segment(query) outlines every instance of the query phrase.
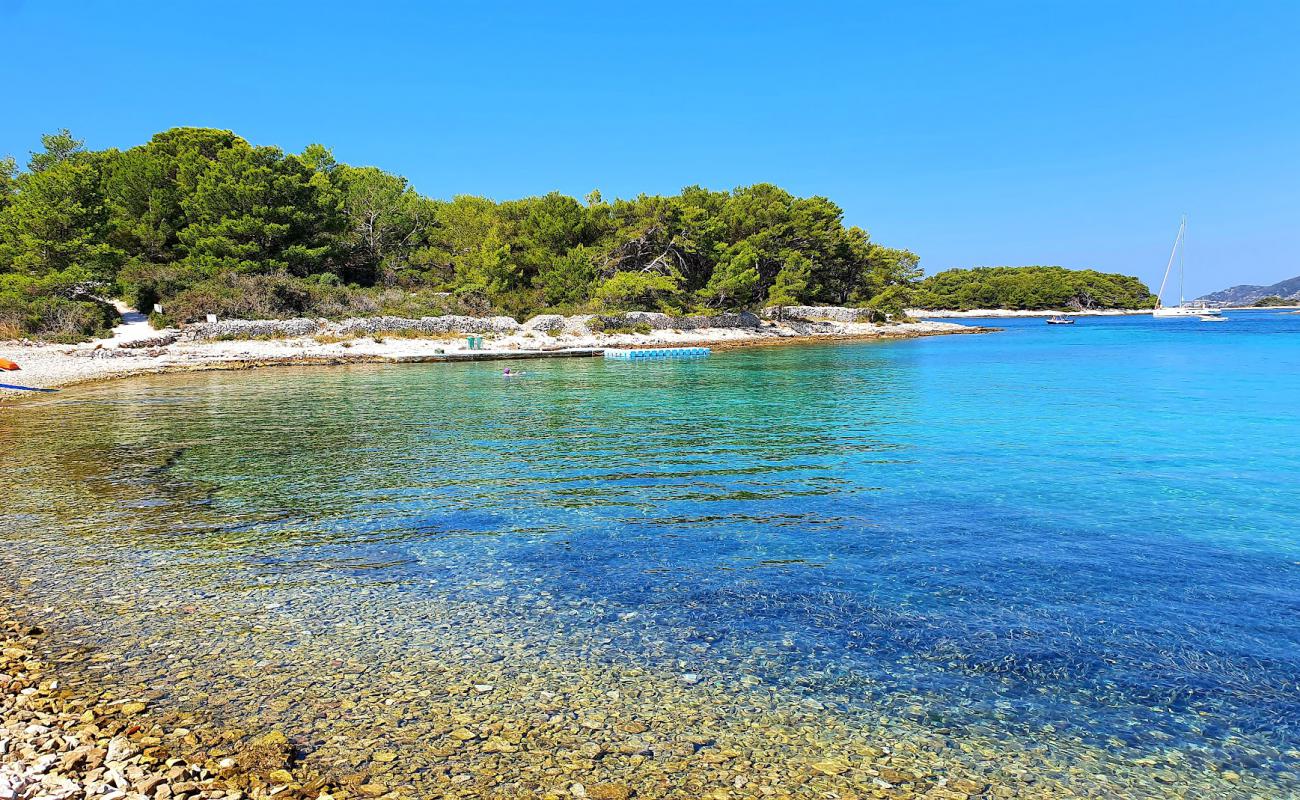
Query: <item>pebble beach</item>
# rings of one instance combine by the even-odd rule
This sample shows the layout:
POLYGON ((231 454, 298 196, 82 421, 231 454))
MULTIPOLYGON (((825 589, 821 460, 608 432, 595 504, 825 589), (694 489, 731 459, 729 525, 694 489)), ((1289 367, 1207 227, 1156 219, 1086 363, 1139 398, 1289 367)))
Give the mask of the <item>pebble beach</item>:
MULTIPOLYGON (((742 346, 844 338, 879 339, 980 332, 979 328, 951 323, 918 321, 890 324, 857 321, 857 309, 813 309, 841 317, 804 320, 762 321, 748 314, 742 325, 731 319, 716 327, 695 320, 695 327, 673 327, 691 323, 693 318, 675 319, 653 314, 625 315, 633 318, 620 333, 591 330, 591 316, 536 318, 522 325, 509 318, 426 318, 422 320, 350 320, 337 324, 311 320, 216 323, 210 326, 197 325, 185 330, 154 330, 139 319, 119 326, 110 338, 74 345, 0 341, 0 357, 21 364, 21 372, 8 373, 3 382, 44 389, 142 374, 267 366, 318 365, 472 359, 589 356, 606 347, 742 346), (465 332, 477 328, 483 340, 481 348, 470 349, 465 332), (644 318, 654 319, 656 327, 633 331, 630 326, 644 318), (412 329, 424 321, 426 331, 412 329)), ((25 393, 0 388, 0 398, 25 393)))

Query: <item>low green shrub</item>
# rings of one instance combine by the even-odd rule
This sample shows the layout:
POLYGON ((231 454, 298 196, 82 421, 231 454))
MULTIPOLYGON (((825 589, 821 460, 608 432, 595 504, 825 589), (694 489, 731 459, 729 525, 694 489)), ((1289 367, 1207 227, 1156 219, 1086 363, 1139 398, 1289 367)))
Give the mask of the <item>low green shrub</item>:
POLYGON ((89 300, 74 300, 58 296, 40 296, 29 299, 13 292, 0 292, 0 339, 30 338, 63 343, 74 343, 107 336, 120 317, 110 304, 89 300))

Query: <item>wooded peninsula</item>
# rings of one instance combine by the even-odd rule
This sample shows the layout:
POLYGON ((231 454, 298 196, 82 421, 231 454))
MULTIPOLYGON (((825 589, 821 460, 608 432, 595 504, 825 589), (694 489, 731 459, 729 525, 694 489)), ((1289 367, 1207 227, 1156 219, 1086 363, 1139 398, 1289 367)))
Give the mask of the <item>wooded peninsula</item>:
POLYGON ((1088 270, 1072 270, 1057 266, 1027 266, 1023 267, 986 267, 947 270, 928 277, 919 283, 910 298, 915 308, 963 310, 986 309, 1042 310, 1056 309, 1065 310, 1115 309, 1134 310, 1153 308, 1157 298, 1142 281, 1134 277, 1088 270))
POLYGON ((467 315, 498 313, 522 318, 541 312, 640 310, 679 314, 790 305, 868 306, 886 317, 899 317, 907 307, 966 308, 1147 307, 1154 299, 1138 279, 1051 267, 951 270, 923 280, 915 253, 874 243, 863 229, 844 225, 842 209, 823 196, 800 198, 766 182, 721 192, 690 185, 675 196, 646 195, 608 201, 595 190, 582 201, 557 193, 502 202, 465 194, 445 201, 420 195, 401 175, 338 163, 326 147, 313 144, 296 154, 250 143, 228 130, 175 127, 130 150, 89 150, 67 130, 45 135, 23 171, 12 157, 0 161, 0 337, 74 341, 102 335, 118 318, 107 298, 120 297, 145 312, 158 306, 157 326, 195 321, 209 314, 236 318, 467 315))

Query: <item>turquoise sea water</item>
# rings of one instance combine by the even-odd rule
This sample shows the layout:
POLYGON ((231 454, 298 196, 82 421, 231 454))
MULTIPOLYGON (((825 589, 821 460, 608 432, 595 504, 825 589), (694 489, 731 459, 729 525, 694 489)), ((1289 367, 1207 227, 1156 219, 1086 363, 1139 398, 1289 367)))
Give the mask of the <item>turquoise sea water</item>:
POLYGON ((1131 760, 1172 749, 1194 766, 1242 771, 1291 787, 1300 752, 1300 315, 1241 311, 1222 324, 1134 317, 1081 319, 1075 326, 1047 326, 1039 319, 994 321, 1004 332, 903 341, 739 349, 699 360, 632 363, 585 360, 529 362, 526 376, 505 380, 495 364, 277 370, 153 377, 77 389, 0 410, 0 429, 11 450, 0 472, 13 500, 0 532, 0 562, 39 579, 25 589, 37 604, 76 601, 84 639, 127 648, 150 633, 183 639, 185 624, 148 614, 102 625, 113 598, 136 593, 240 605, 253 585, 273 618, 278 598, 313 604, 298 622, 316 641, 336 635, 340 615, 381 613, 387 636, 418 641, 427 602, 454 600, 497 609, 521 641, 543 642, 563 628, 567 648, 598 650, 705 681, 741 672, 838 710, 899 707, 934 729, 1103 749, 1131 760))

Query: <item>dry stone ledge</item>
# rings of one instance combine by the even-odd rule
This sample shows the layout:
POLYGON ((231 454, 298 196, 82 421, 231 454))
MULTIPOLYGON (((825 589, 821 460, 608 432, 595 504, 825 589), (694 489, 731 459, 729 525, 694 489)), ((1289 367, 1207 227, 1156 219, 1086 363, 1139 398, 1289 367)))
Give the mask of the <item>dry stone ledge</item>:
POLYGON ((155 337, 141 339, 137 339, 120 343, 117 347, 127 349, 148 349, 167 346, 174 343, 180 339, 180 333, 172 331, 155 337))
POLYGON ((187 340, 242 339, 291 337, 314 335, 328 324, 326 320, 315 320, 303 318, 284 320, 222 320, 212 323, 207 322, 188 325, 183 328, 180 337, 187 340))
POLYGON ((352 318, 330 327, 330 332, 342 335, 360 335, 409 330, 437 334, 462 333, 515 333, 523 327, 514 319, 507 316, 479 317, 448 315, 436 317, 423 317, 418 319, 395 317, 352 318))
POLYGON ((569 319, 563 315, 553 314, 544 314, 532 317, 521 325, 523 330, 547 333, 557 333, 563 331, 569 319))
POLYGON ((537 315, 523 324, 508 316, 478 317, 451 315, 415 319, 389 316, 347 319, 337 323, 302 318, 285 320, 223 320, 213 323, 197 323, 185 326, 179 336, 186 341, 225 339, 288 338, 325 334, 344 336, 362 336, 399 331, 414 331, 430 334, 510 334, 526 331, 585 336, 596 330, 602 330, 648 326, 651 330, 756 329, 764 325, 758 316, 748 312, 676 317, 661 313, 632 311, 613 314, 564 316, 553 314, 537 315))
POLYGON ((597 318, 595 315, 572 315, 574 316, 565 317, 561 333, 577 336, 586 336, 592 334, 592 330, 590 326, 591 321, 597 318))
POLYGON ((782 307, 771 307, 764 309, 764 315, 770 319, 778 318, 778 312, 783 318, 816 321, 826 320, 841 323, 868 323, 885 321, 883 315, 874 309, 827 306, 786 306, 782 307))
POLYGON ((468 333, 514 333, 522 328, 512 317, 500 316, 486 318, 450 315, 416 319, 388 316, 348 319, 337 323, 301 318, 285 320, 223 320, 213 323, 197 323, 185 326, 180 335, 185 340, 288 338, 325 334, 350 335, 366 335, 405 330, 413 330, 431 334, 468 333))
POLYGON ((762 321, 755 315, 749 312, 729 313, 680 317, 673 317, 662 313, 636 311, 599 317, 607 327, 628 327, 638 325, 647 325, 654 330, 679 330, 757 328, 762 327, 762 321))
POLYGON ((738 329, 758 329, 764 324, 755 314, 747 312, 678 317, 656 312, 629 311, 609 314, 585 314, 566 316, 550 314, 533 317, 523 324, 522 330, 578 336, 586 336, 596 332, 645 326, 653 330, 691 330, 725 328, 738 329))

